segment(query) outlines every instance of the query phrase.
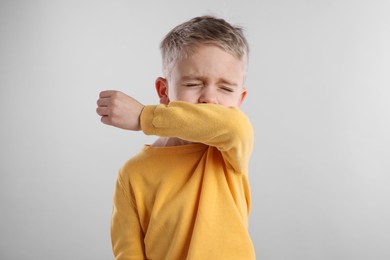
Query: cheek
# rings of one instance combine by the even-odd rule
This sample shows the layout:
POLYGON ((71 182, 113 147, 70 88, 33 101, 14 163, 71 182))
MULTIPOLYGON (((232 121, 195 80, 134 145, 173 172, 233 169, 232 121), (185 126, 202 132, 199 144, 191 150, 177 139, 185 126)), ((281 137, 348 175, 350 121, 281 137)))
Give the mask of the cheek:
POLYGON ((183 88, 177 87, 179 88, 175 88, 169 93, 169 97, 171 101, 184 101, 192 103, 196 103, 197 101, 197 96, 194 90, 192 90, 187 88, 183 88))
POLYGON ((221 105, 228 106, 239 107, 241 100, 241 96, 235 95, 233 96, 224 96, 220 97, 219 101, 221 105))

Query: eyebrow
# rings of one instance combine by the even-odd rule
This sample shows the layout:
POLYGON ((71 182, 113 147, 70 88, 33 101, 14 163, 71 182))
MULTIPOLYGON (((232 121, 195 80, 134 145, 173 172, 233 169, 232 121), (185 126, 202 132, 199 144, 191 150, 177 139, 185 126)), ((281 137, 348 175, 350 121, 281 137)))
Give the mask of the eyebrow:
POLYGON ((193 75, 188 75, 190 76, 184 76, 179 79, 182 80, 198 80, 200 81, 204 79, 205 78, 193 75))

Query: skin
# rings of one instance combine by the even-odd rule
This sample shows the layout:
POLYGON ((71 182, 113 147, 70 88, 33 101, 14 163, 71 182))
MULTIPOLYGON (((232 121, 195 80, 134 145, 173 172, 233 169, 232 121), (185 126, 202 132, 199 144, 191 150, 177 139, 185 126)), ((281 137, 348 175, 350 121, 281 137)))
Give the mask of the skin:
MULTIPOLYGON (((240 60, 216 46, 206 45, 200 45, 190 57, 177 61, 169 73, 166 78, 158 77, 155 83, 156 90, 160 100, 160 104, 168 105, 172 101, 184 101, 195 104, 206 103, 218 104, 228 107, 239 107, 247 95, 247 91, 244 86, 245 70, 245 65, 244 61, 240 60)), ((106 124, 125 129, 134 131, 141 130, 140 121, 140 115, 144 105, 133 98, 121 92, 110 90, 108 91, 102 91, 99 96, 97 112, 101 117, 101 121, 106 124)), ((152 145, 157 146, 171 146, 187 144, 190 142, 176 138, 160 138, 152 145)))

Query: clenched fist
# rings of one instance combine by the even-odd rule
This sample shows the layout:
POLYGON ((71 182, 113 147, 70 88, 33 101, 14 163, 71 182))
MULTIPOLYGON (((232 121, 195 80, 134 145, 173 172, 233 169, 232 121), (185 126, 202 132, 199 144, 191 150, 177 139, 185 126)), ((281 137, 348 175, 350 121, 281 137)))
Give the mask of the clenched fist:
POLYGON ((107 91, 103 91, 99 94, 99 98, 97 102, 98 106, 96 110, 97 114, 101 116, 101 122, 105 124, 110 125, 124 129, 129 130, 141 130, 140 120, 140 116, 144 106, 136 100, 129 96, 119 91, 109 90, 107 91))

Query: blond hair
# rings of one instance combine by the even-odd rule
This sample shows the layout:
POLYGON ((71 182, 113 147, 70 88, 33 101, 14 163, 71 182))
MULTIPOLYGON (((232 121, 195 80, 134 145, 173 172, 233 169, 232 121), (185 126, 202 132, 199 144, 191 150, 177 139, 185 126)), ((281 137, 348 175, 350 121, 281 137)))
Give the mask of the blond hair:
POLYGON ((191 55, 199 45, 203 44, 216 46, 237 58, 247 63, 249 48, 247 41, 244 36, 242 27, 233 26, 224 20, 211 16, 200 16, 192 19, 177 26, 170 31, 161 42, 160 47, 163 65, 163 71, 167 76, 176 62, 191 55))

